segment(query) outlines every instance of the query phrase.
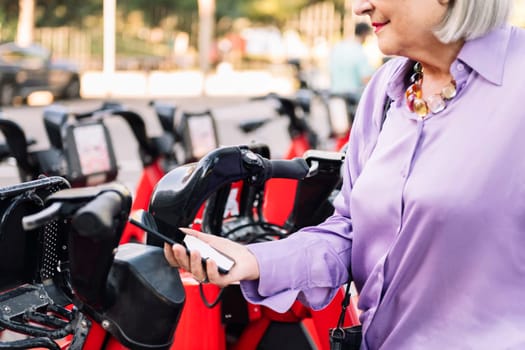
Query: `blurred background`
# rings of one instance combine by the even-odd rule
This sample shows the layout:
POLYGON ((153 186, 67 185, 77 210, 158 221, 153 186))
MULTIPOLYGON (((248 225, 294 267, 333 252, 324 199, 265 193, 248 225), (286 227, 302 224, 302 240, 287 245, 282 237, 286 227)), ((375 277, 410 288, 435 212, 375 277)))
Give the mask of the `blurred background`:
POLYGON ((157 0, 153 1, 141 0, 118 1, 114 0, 28 0, 4 1, 0 9, 0 41, 16 40, 24 42, 33 41, 40 43, 52 50, 55 56, 73 58, 85 70, 99 70, 103 68, 104 35, 112 35, 104 26, 114 26, 116 43, 116 69, 121 70, 145 69, 150 70, 167 70, 195 68, 199 66, 199 49, 208 50, 209 64, 214 67, 225 61, 230 63, 236 68, 259 68, 268 64, 278 63, 289 57, 313 58, 323 46, 335 40, 352 27, 351 0, 321 1, 295 0, 291 1, 263 0, 157 0), (202 47, 203 33, 212 37, 208 47, 202 47), (206 29, 202 22, 207 21, 212 18, 206 29))
MULTIPOLYGON (((217 121, 220 145, 245 144, 255 141, 270 145, 272 154, 279 158, 285 155, 290 145, 290 138, 287 132, 290 122, 282 117, 251 134, 240 133, 238 125, 242 121, 275 115, 272 103, 253 102, 248 98, 273 92, 290 97, 300 90, 298 75, 307 80, 309 89, 325 89, 329 88, 328 56, 333 46, 345 38, 352 37, 356 23, 368 20, 352 15, 352 0, 315 1, 311 0, 78 0, 0 0, 0 102, 3 117, 16 121, 36 143, 29 148, 39 150, 49 146, 42 119, 45 107, 55 101, 74 111, 96 110, 106 99, 118 100, 139 113, 144 119, 149 135, 159 135, 161 128, 148 104, 153 98, 177 106, 177 116, 186 111, 212 110, 217 121), (301 62, 300 72, 290 62, 301 62)), ((119 177, 130 189, 134 187, 143 169, 132 134, 120 120, 110 120, 115 149, 119 163, 119 177)), ((331 132, 327 122, 328 108, 320 98, 314 98, 308 122, 324 144, 329 144, 331 132)), ((0 162, 0 185, 11 184, 19 181, 15 162, 0 162)), ((364 44, 368 58, 376 68, 384 61, 372 35, 364 44)), ((516 0, 511 22, 525 27, 525 0, 516 0)))
MULTIPOLYGON (((144 87, 134 94, 196 94, 203 91, 203 74, 210 74, 255 71, 264 72, 265 77, 286 77, 293 73, 285 62, 290 59, 300 59, 314 84, 321 88, 326 87, 326 58, 331 46, 345 36, 351 36, 355 22, 366 20, 352 15, 351 0, 316 1, 312 0, 153 0, 102 0, 0 0, 0 42, 13 41, 23 45, 35 42, 50 50, 53 60, 69 60, 77 65, 86 84, 100 79, 99 73, 127 73, 127 90, 132 85, 147 85, 151 82, 169 82, 174 73, 179 73, 177 79, 185 88, 174 88, 170 91, 158 91, 144 87), (157 72, 170 72, 172 76, 158 76, 157 72), (138 76, 130 75, 139 72, 138 76)), ((87 97, 108 94, 108 84, 92 85, 83 85, 82 96, 87 97)), ((525 0, 516 0, 512 21, 519 25, 525 25, 525 0)), ((382 58, 372 39, 365 45, 372 61, 379 66, 382 58)), ((293 88, 287 83, 272 82, 279 89, 285 90, 293 88)), ((234 94, 239 92, 215 82, 226 93, 234 94)), ((133 91, 126 91, 120 93, 132 95, 133 91)))

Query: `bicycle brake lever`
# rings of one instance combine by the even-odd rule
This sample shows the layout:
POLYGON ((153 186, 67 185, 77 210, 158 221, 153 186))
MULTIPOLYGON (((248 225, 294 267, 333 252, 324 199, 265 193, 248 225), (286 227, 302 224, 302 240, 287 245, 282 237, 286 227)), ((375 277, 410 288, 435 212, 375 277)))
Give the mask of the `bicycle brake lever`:
POLYGON ((50 221, 60 216, 62 209, 64 203, 56 202, 48 207, 34 214, 22 217, 22 225, 24 230, 27 231, 32 230, 44 225, 50 221))
POLYGON ((319 171, 319 165, 320 167, 319 161, 315 160, 314 159, 311 163, 311 165, 307 174, 304 178, 308 178, 317 175, 319 171))
POLYGON ((51 221, 56 219, 60 217, 67 217, 72 215, 83 203, 72 203, 57 201, 40 211, 36 213, 22 217, 22 226, 25 231, 33 230, 46 224, 51 221))

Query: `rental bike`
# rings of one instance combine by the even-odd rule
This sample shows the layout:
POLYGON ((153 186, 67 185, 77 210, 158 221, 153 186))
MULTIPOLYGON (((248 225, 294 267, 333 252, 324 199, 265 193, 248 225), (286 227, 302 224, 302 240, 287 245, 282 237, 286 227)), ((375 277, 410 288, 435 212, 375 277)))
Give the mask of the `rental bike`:
MULTIPOLYGON (((261 156, 246 146, 220 147, 209 153, 198 162, 177 167, 166 174, 158 183, 152 195, 148 210, 156 230, 174 240, 180 240, 176 233, 178 227, 191 227, 232 239, 242 243, 284 238, 299 228, 319 222, 329 214, 329 195, 339 181, 342 156, 339 152, 325 153, 313 151, 301 158, 290 160, 270 160, 261 156), (265 183, 272 178, 287 178, 299 180, 298 191, 294 197, 296 204, 285 227, 268 222, 263 213, 265 183), (224 215, 230 195, 231 185, 243 181, 240 196, 240 209, 237 215, 224 215), (195 218, 204 204, 202 220, 196 225, 195 218)), ((328 349, 328 329, 336 324, 339 316, 343 293, 338 293, 332 303, 324 310, 314 311, 296 302, 288 312, 279 314, 265 307, 247 303, 240 293, 239 285, 229 286, 221 291, 216 286, 199 284, 184 272, 182 278, 187 297, 186 305, 177 328, 173 348, 189 349, 328 349), (206 337, 199 337, 200 327, 205 327, 208 331, 206 337)), ((349 308, 347 324, 357 324, 358 320, 353 308, 349 308)), ((162 245, 163 241, 148 233, 147 244, 162 245)))
POLYGON ((167 264, 161 248, 134 243, 118 244, 131 207, 131 195, 127 189, 115 183, 101 186, 70 189, 69 183, 63 177, 45 177, 0 189, 0 349, 17 349, 42 348, 55 350, 76 349, 104 350, 147 349, 168 349, 173 341, 173 333, 185 301, 184 289, 178 271, 167 264))

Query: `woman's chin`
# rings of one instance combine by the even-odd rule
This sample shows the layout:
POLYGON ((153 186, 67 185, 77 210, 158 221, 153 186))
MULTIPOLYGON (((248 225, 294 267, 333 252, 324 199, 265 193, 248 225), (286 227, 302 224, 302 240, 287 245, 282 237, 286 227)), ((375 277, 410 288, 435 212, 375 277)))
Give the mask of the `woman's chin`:
POLYGON ((386 56, 394 56, 398 55, 398 50, 394 47, 391 45, 390 45, 387 43, 381 44, 379 41, 378 46, 379 50, 386 56))
POLYGON ((378 41, 377 42, 379 50, 385 55, 388 56, 403 56, 404 48, 398 40, 390 38, 389 38, 385 37, 378 37, 378 41))

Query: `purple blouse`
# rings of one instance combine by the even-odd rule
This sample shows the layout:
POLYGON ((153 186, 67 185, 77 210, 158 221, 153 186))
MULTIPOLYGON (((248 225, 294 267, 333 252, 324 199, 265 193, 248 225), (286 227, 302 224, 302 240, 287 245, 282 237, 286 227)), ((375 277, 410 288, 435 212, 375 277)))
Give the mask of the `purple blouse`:
POLYGON ((351 264, 355 283, 360 295, 358 304, 364 329, 363 349, 525 349, 525 31, 508 25, 478 39, 466 42, 450 69, 458 88, 458 95, 448 103, 445 110, 422 119, 408 111, 404 101, 404 78, 412 65, 404 58, 393 59, 379 69, 363 94, 353 128, 344 168, 344 186, 335 203, 335 213, 320 225, 303 229, 283 240, 248 246, 259 262, 260 280, 240 282, 244 295, 251 302, 265 305, 283 313, 297 299, 315 309, 324 308, 347 277, 347 267, 351 264), (379 133, 385 93, 393 100, 383 127, 379 133))

